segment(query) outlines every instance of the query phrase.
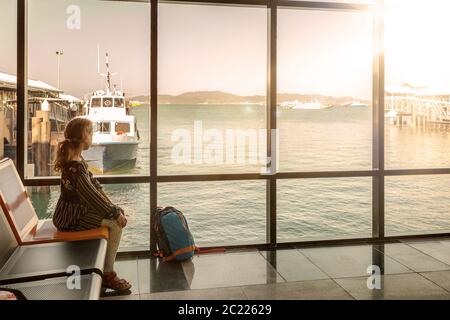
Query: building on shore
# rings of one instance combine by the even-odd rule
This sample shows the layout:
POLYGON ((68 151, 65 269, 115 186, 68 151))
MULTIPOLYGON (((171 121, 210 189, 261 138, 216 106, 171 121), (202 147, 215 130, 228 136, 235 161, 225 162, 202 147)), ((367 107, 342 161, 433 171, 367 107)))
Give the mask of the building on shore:
POLYGON ((413 86, 406 83, 401 86, 395 86, 386 87, 385 111, 386 117, 391 119, 392 124, 420 126, 426 126, 431 125, 441 127, 449 128, 450 120, 450 87, 444 88, 423 87, 413 86))

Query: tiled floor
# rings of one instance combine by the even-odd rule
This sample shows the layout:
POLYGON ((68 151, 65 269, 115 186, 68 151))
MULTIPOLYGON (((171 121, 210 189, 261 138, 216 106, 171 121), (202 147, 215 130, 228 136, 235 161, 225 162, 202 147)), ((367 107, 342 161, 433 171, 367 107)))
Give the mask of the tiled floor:
POLYGON ((259 251, 233 252, 200 255, 189 261, 181 263, 166 263, 153 259, 141 257, 116 261, 116 268, 120 276, 125 278, 133 284, 131 292, 127 295, 105 297, 104 299, 169 299, 198 300, 231 299, 236 300, 255 299, 259 300, 286 299, 450 299, 450 239, 372 245, 342 246, 290 249, 281 249, 274 251, 259 251), (372 270, 377 270, 377 266, 381 272, 381 277, 370 277, 372 270), (375 286, 381 289, 368 289, 375 286))

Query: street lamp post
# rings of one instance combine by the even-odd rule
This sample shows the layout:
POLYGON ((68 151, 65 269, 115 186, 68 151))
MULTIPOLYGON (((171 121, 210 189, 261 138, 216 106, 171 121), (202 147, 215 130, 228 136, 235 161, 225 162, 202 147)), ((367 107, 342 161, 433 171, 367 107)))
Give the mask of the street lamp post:
POLYGON ((60 81, 60 63, 61 57, 64 53, 63 50, 58 50, 60 51, 56 51, 57 59, 57 65, 58 71, 57 69, 58 75, 57 75, 58 77, 58 90, 61 90, 60 81))

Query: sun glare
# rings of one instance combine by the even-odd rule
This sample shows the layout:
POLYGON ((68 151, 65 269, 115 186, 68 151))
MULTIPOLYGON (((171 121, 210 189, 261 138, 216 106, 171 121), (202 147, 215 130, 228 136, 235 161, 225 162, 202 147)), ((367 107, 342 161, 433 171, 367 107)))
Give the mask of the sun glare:
MULTIPOLYGON (((428 1, 410 0, 391 0, 386 2, 385 15, 385 46, 387 70, 391 73, 391 79, 395 82, 407 82, 415 85, 432 86, 450 86, 450 77, 447 69, 450 53, 450 42, 447 38, 447 34, 450 27, 450 21, 447 14, 450 10, 450 0, 432 0, 428 1)), ((401 83, 391 83, 397 85, 401 83)))

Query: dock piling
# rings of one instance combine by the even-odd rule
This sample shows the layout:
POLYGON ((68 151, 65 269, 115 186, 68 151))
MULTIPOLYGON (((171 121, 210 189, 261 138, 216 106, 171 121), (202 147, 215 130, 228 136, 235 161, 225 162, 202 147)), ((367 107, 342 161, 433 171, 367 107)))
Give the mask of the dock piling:
MULTIPOLYGON (((35 117, 32 118, 32 139, 33 161, 35 169, 35 176, 50 176, 51 156, 50 138, 51 136, 51 125, 48 111, 37 110, 35 117)), ((39 192, 48 192, 50 187, 40 187, 36 189, 39 192)))

